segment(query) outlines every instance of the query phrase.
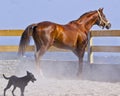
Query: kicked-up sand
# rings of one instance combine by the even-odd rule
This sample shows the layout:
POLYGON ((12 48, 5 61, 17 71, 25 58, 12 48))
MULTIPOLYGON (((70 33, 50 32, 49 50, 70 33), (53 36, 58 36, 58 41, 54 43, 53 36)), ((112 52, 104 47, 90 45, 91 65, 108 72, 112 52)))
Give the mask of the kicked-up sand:
MULTIPOLYGON (((76 74, 77 72, 77 64, 73 64, 76 62, 67 62, 70 64, 64 64, 64 62, 56 62, 53 64, 55 62, 46 61, 47 60, 41 62, 41 66, 44 76, 44 78, 40 77, 39 74, 36 73, 35 66, 34 58, 32 57, 22 57, 20 58, 15 56, 17 55, 13 54, 7 54, 1 53, 0 60, 0 96, 3 96, 3 91, 6 86, 8 81, 2 77, 2 74, 4 74, 9 77, 9 76, 14 75, 21 77, 25 75, 27 70, 33 73, 35 76, 37 80, 33 84, 32 82, 28 83, 28 87, 27 85, 24 94, 26 96, 120 96, 120 83, 119 81, 115 82, 110 82, 106 80, 101 81, 96 79, 96 80, 83 79, 83 80, 77 78, 76 74)), ((13 87, 12 87, 7 91, 6 96, 12 96, 12 94, 11 92, 13 87)), ((20 96, 20 91, 18 87, 15 91, 16 96, 20 96)), ((93 76, 94 78, 94 75, 90 75, 93 76)), ((112 78, 114 78, 113 76, 112 78)), ((112 74, 111 75, 112 77, 112 74)), ((97 76, 96 77, 97 79, 97 76)))

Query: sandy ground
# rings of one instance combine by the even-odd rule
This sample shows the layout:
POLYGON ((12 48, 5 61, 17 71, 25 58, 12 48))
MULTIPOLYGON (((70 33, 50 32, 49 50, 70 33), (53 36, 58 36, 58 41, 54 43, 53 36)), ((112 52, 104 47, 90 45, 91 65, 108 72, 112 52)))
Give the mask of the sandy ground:
MULTIPOLYGON (((44 80, 39 80, 34 83, 35 84, 29 83, 28 86, 26 88, 25 92, 25 96, 120 96, 120 83, 114 83, 100 82, 90 81, 74 80, 65 80, 48 79, 44 80)), ((6 85, 7 81, 3 79, 1 79, 0 84, 1 82, 0 91, 1 91, 0 96, 4 96, 2 94, 4 86, 6 85)), ((12 96, 11 93, 11 88, 8 92, 7 90, 7 96, 12 96)), ((20 93, 18 88, 15 92, 16 95, 19 96, 21 95, 19 95, 20 93)))
MULTIPOLYGON (((51 64, 49 63, 51 62, 47 61, 49 64, 43 65, 41 65, 45 78, 38 77, 38 73, 37 75, 34 69, 35 69, 34 63, 35 63, 33 58, 29 57, 30 58, 19 58, 14 55, 11 54, 10 56, 5 54, 1 53, 0 60, 0 96, 3 96, 3 91, 8 81, 3 78, 2 76, 3 72, 6 76, 16 75, 19 77, 26 75, 26 70, 27 70, 33 73, 37 79, 37 81, 33 83, 31 81, 28 85, 25 90, 25 96, 120 96, 120 82, 111 82, 101 81, 103 82, 98 81, 86 80, 81 80, 75 77, 77 65, 71 64, 68 68, 68 64, 59 65, 55 64, 51 64)), ((12 86, 7 92, 7 96, 12 96, 11 92, 12 88, 12 86)), ((17 88, 15 92, 16 96, 20 96, 20 90, 18 89, 17 88)))

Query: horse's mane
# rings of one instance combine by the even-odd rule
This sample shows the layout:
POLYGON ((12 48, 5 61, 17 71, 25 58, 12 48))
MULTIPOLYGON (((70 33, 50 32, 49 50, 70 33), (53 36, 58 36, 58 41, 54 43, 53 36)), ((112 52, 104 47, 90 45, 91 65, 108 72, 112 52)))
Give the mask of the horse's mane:
POLYGON ((96 11, 90 11, 85 13, 78 18, 80 18, 84 17, 86 15, 90 15, 94 13, 96 11))
POLYGON ((70 21, 70 23, 77 22, 75 21, 80 21, 84 16, 88 17, 95 13, 96 11, 97 10, 93 11, 90 11, 83 14, 76 20, 70 21))

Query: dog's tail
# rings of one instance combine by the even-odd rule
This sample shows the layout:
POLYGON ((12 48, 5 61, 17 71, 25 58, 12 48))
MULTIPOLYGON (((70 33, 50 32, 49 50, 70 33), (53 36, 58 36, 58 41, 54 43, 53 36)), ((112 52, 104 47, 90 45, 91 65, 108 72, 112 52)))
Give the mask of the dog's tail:
POLYGON ((9 79, 9 77, 6 77, 3 73, 3 77, 6 79, 9 79))

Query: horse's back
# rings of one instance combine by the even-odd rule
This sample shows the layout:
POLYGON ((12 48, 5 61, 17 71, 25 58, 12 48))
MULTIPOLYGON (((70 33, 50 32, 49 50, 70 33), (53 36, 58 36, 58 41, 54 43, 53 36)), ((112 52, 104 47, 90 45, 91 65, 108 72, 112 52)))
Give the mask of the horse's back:
POLYGON ((50 26, 52 26, 59 25, 53 22, 47 21, 42 21, 44 22, 39 22, 37 25, 38 28, 41 28, 39 27, 44 28, 50 26))

